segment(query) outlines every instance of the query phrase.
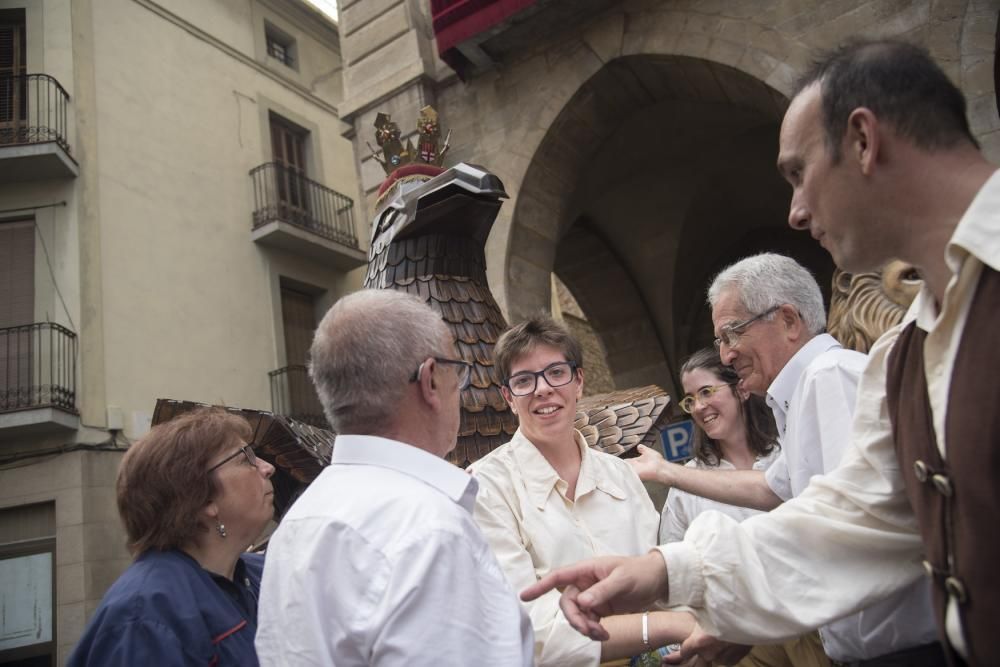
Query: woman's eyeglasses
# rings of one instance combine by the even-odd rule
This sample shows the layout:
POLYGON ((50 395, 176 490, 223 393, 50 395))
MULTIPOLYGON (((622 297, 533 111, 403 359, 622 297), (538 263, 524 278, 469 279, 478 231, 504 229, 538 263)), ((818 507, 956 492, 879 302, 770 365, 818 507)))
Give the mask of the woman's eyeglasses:
POLYGON ((257 458, 250 444, 246 444, 234 453, 224 459, 207 470, 209 473, 242 454, 245 456, 247 464, 254 467, 257 467, 257 458))
POLYGON ((718 391, 724 387, 730 387, 733 385, 727 384, 722 384, 718 385, 701 387, 693 395, 689 394, 684 396, 679 403, 680 407, 687 413, 692 414, 698 401, 705 403, 718 391))

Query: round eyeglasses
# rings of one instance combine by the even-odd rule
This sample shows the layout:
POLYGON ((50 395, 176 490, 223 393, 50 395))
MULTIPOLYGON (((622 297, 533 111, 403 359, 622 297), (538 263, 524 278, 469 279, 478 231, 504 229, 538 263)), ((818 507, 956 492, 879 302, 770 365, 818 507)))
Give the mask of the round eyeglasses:
POLYGON ((744 321, 726 325, 720 327, 719 337, 714 339, 714 345, 719 350, 724 342, 730 348, 735 348, 739 343, 741 337, 750 326, 759 320, 768 316, 780 308, 780 305, 776 305, 744 321))
POLYGON ((679 403, 680 407, 688 414, 692 414, 696 406, 699 401, 704 404, 718 391, 724 387, 730 387, 733 385, 727 384, 720 384, 720 385, 700 387, 693 395, 689 394, 684 396, 679 403))
POLYGON ((249 466, 257 467, 257 458, 250 443, 246 444, 234 453, 224 459, 208 469, 209 474, 221 466, 237 457, 241 454, 245 456, 246 462, 249 466))
POLYGON ((550 387, 555 388, 568 384, 574 379, 577 366, 574 362, 563 361, 552 363, 540 371, 523 371, 510 376, 504 383, 514 396, 523 396, 533 393, 537 386, 537 379, 542 376, 550 387))

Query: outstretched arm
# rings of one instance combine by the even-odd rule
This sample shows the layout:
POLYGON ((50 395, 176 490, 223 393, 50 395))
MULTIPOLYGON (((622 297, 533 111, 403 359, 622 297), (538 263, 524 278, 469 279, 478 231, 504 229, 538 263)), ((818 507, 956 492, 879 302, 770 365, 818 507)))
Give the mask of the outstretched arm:
POLYGON ((646 613, 646 642, 643 641, 643 614, 630 614, 607 617, 601 622, 610 635, 608 640, 602 642, 601 661, 606 662, 634 656, 669 644, 680 643, 690 636, 696 627, 696 622, 693 615, 687 612, 658 611, 646 613))
POLYGON ((606 557, 588 560, 553 571, 522 591, 521 600, 531 601, 556 588, 566 588, 559 603, 567 621, 578 631, 594 640, 607 641, 610 635, 600 622, 603 617, 638 611, 650 607, 656 600, 668 597, 666 564, 657 550, 641 556, 635 557, 606 557))
POLYGON ((723 503, 765 511, 769 511, 781 504, 782 499, 774 493, 766 481, 764 472, 755 470, 707 470, 692 468, 669 462, 653 449, 639 445, 640 457, 627 460, 643 481, 652 481, 696 495, 723 503))

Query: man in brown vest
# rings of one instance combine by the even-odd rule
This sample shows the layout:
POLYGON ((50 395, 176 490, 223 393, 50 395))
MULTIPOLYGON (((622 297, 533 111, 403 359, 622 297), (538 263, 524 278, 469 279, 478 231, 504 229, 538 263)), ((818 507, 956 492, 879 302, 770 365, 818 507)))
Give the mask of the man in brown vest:
POLYGON ((932 578, 939 629, 951 664, 1000 665, 1000 643, 991 635, 1000 616, 1000 542, 995 518, 1000 508, 1000 382, 996 375, 998 352, 992 341, 1000 327, 1000 176, 980 152, 967 124, 963 95, 924 51, 903 42, 858 42, 834 52, 806 75, 786 114, 780 134, 779 169, 793 187, 789 224, 811 233, 846 271, 869 271, 896 257, 917 266, 926 282, 903 323, 878 340, 860 383, 850 448, 837 471, 814 479, 803 493, 773 512, 738 524, 717 515, 703 514, 697 521, 711 522, 693 538, 637 558, 587 561, 552 573, 522 594, 527 598, 555 586, 566 586, 562 604, 567 618, 583 633, 601 639, 600 616, 642 608, 658 599, 694 607, 705 632, 685 642, 681 654, 715 660, 722 645, 709 635, 746 643, 783 639, 854 611, 924 575, 932 578), (795 576, 773 576, 791 569, 795 576))

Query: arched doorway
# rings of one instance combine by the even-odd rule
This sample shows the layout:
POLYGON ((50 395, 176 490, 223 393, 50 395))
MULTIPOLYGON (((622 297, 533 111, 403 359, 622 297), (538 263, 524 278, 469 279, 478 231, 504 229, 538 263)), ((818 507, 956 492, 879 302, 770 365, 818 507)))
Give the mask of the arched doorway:
POLYGON ((673 392, 678 360, 711 340, 711 322, 704 302, 706 285, 715 272, 738 258, 766 249, 791 255, 813 270, 825 290, 834 266, 828 256, 809 237, 786 226, 789 191, 774 167, 778 131, 787 100, 777 91, 735 68, 697 58, 647 55, 613 59, 579 88, 554 121, 528 168, 513 215, 508 263, 508 307, 513 321, 545 305, 544 298, 511 288, 517 280, 510 270, 517 250, 528 248, 532 256, 516 258, 552 270, 568 287, 606 347, 610 370, 618 388, 656 382, 673 392))

